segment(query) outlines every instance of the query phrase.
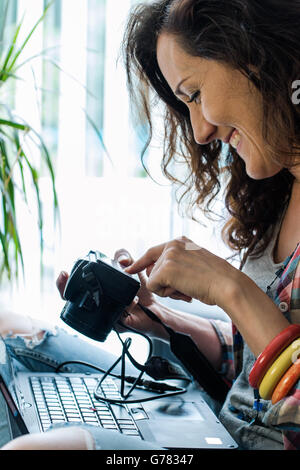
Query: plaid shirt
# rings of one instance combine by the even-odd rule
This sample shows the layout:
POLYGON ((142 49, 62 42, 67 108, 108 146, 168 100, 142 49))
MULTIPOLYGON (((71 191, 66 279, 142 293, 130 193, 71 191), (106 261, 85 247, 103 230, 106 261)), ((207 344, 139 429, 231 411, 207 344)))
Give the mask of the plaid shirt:
MULTIPOLYGON (((298 381, 288 395, 270 408, 264 417, 263 421, 266 426, 275 427, 281 431, 283 435, 284 448, 287 450, 300 450, 300 379, 298 381)), ((290 323, 296 324, 300 324, 300 244, 299 242, 292 255, 285 260, 282 271, 279 273, 280 279, 277 287, 274 301, 278 307, 283 304, 286 308, 286 313, 283 313, 290 323)), ((231 382, 239 375, 242 369, 243 350, 244 340, 236 327, 232 323, 230 332, 224 323, 214 319, 213 323, 220 337, 223 351, 223 363, 221 372, 231 382)))

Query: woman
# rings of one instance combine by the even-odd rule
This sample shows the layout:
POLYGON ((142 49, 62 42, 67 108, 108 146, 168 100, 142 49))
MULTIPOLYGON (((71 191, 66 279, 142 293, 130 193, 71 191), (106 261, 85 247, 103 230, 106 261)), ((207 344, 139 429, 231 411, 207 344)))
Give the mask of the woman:
MULTIPOLYGON (((125 252, 124 266, 130 274, 146 271, 147 277, 139 294, 140 302, 152 309, 164 322, 175 330, 188 333, 217 370, 234 383, 218 416, 242 449, 271 449, 300 448, 299 407, 295 390, 275 404, 269 399, 258 400, 249 382, 249 374, 257 357, 292 324, 300 323, 298 290, 300 264, 299 260, 300 220, 299 110, 292 100, 293 84, 300 76, 300 66, 298 56, 300 7, 298 2, 271 0, 161 0, 137 6, 129 19, 124 45, 129 88, 133 99, 142 104, 149 126, 151 140, 151 108, 153 96, 165 105, 165 131, 163 167, 167 176, 179 183, 169 172, 169 165, 181 154, 190 172, 182 186, 192 197, 191 208, 202 207, 207 213, 222 184, 225 188, 225 201, 229 216, 223 230, 224 241, 241 256, 240 270, 184 237, 151 248, 134 263, 125 252), (220 306, 232 320, 234 336, 227 323, 213 321, 173 311, 162 306, 153 295, 185 300, 197 299, 207 304, 220 306), (226 159, 222 157, 222 143, 230 143, 226 159), (282 292, 288 283, 288 302, 282 302, 282 292), (232 340, 237 359, 232 360, 232 340), (141 86, 136 88, 136 75, 141 86)), ((164 332, 143 314, 134 303, 124 321, 127 325, 164 339, 164 332)), ((8 448, 43 448, 45 436, 29 436, 8 444, 8 448)), ((60 276, 58 283, 61 293, 67 277, 60 276)), ((76 445, 87 447, 82 435, 76 445)))

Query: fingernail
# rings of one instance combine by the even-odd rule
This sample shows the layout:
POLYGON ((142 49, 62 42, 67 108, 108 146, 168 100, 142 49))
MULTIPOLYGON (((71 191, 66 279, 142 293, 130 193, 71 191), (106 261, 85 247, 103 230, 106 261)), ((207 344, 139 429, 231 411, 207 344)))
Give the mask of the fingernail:
POLYGON ((65 279, 67 279, 67 274, 65 272, 61 272, 61 274, 60 272, 56 281, 57 285, 59 282, 59 284, 63 282, 64 282, 65 279))
POLYGON ((129 257, 123 254, 124 255, 120 255, 118 258, 118 262, 123 261, 129 261, 129 257))

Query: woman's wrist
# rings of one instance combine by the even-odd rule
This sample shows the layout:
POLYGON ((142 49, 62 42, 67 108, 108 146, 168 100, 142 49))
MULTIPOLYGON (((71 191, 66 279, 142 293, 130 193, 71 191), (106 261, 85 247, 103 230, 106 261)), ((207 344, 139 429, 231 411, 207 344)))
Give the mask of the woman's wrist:
POLYGON ((226 300, 221 307, 228 314, 235 325, 256 357, 260 354, 270 341, 281 331, 289 325, 288 321, 273 301, 247 276, 243 273, 239 272, 240 276, 237 277, 236 282, 232 283, 230 289, 227 289, 227 295, 226 300))
MULTIPOLYGON (((150 308, 159 318, 163 323, 173 330, 190 336, 200 351, 204 354, 214 367, 218 370, 220 366, 222 353, 221 350, 221 344, 214 328, 209 320, 200 316, 169 308, 163 304, 156 301, 150 308)), ((169 335, 161 325, 157 324, 161 329, 154 332, 152 336, 160 339, 169 343, 169 335)))
MULTIPOLYGON (((153 320, 152 325, 152 329, 151 333, 149 332, 152 338, 161 340, 165 341, 169 341, 169 336, 167 332, 164 327, 160 323, 153 320)), ((166 309, 163 305, 156 301, 154 301, 148 308, 155 314, 162 323, 167 324, 166 321, 166 313, 167 307, 166 309)))

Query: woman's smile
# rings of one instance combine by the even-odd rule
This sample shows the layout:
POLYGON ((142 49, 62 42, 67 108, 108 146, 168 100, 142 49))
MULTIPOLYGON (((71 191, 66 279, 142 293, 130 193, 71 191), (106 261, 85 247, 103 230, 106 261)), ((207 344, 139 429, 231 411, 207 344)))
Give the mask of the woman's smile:
POLYGON ((233 147, 238 151, 242 143, 242 137, 238 130, 236 129, 235 129, 230 139, 229 144, 233 147))

